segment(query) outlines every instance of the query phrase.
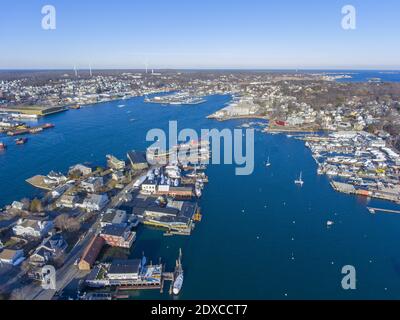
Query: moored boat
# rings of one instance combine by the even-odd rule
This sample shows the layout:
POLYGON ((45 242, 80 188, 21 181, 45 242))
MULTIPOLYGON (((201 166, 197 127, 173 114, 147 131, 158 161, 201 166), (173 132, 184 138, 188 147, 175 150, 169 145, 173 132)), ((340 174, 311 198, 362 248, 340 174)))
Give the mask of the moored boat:
POLYGON ((178 295, 180 292, 182 288, 184 276, 183 278, 183 272, 180 272, 177 276, 173 284, 173 293, 176 295, 178 295))
POLYGON ((294 181, 296 185, 298 185, 302 187, 304 183, 303 179, 302 178, 302 172, 300 172, 300 174, 299 179, 298 179, 294 181))
POLYGON ((176 262, 175 277, 172 287, 172 291, 174 295, 178 295, 182 289, 184 277, 183 275, 182 260, 182 251, 180 248, 179 253, 179 257, 176 262))
POLYGON ((0 151, 3 150, 5 150, 7 147, 5 143, 1 142, 0 143, 0 151))

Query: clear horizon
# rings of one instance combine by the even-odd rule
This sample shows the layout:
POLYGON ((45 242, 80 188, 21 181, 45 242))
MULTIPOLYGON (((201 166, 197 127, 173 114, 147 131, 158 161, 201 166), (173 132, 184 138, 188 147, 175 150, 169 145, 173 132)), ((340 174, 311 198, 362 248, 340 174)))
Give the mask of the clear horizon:
POLYGON ((203 70, 227 69, 253 70, 400 70, 399 45, 395 40, 400 29, 400 2, 393 0, 384 0, 380 2, 369 0, 355 0, 349 1, 333 0, 328 3, 314 0, 297 1, 293 0, 269 1, 220 1, 216 3, 210 0, 186 3, 176 0, 167 3, 159 0, 140 1, 117 0, 111 3, 100 1, 88 0, 83 3, 77 1, 53 0, 48 3, 56 8, 56 29, 45 31, 42 27, 42 7, 47 3, 37 0, 20 3, 9 0, 4 0, 0 14, 0 34, 2 41, 0 56, 0 70, 51 70, 88 69, 90 64, 93 70, 120 69, 148 69, 203 70), (342 8, 350 3, 356 10, 356 30, 344 30, 341 25, 343 17, 342 8))

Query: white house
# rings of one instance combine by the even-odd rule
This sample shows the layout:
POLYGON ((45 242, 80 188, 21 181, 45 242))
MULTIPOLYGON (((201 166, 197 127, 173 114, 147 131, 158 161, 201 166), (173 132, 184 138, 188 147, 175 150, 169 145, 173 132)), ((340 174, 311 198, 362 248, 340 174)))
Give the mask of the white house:
POLYGON ((63 183, 67 181, 67 176, 66 178, 63 174, 52 171, 47 175, 48 176, 44 178, 44 182, 47 184, 59 184, 63 183))
POLYGON ((102 177, 91 177, 86 180, 81 182, 81 186, 85 191, 94 193, 95 192, 99 191, 100 188, 103 187, 104 183, 104 181, 102 177))
POLYGON ((54 226, 53 222, 43 219, 39 219, 30 218, 26 219, 19 219, 17 223, 13 228, 14 234, 18 236, 29 237, 40 238, 48 234, 48 233, 54 226))
POLYGON ((82 207, 88 211, 101 211, 109 201, 108 196, 105 194, 98 195, 96 194, 89 194, 85 199, 83 202, 82 207))

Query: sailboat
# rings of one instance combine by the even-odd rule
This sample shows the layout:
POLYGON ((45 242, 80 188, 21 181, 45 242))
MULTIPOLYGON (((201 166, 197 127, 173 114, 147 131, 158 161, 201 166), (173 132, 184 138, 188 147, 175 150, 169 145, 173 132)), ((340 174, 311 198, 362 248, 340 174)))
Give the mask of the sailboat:
POLYGON ((266 167, 272 166, 271 165, 269 157, 268 158, 266 164, 265 163, 266 167))
POLYGON ((300 172, 300 174, 299 179, 295 180, 295 184, 302 186, 303 186, 304 182, 302 179, 302 172, 300 172))

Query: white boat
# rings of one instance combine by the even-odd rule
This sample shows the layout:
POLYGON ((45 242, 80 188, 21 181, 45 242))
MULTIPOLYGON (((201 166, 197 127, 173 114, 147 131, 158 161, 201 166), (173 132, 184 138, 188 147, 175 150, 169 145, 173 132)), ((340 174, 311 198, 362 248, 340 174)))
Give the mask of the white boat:
POLYGON ((200 187, 198 186, 196 186, 195 189, 195 193, 198 198, 200 198, 202 196, 202 192, 200 187))
POLYGON ((303 186, 304 182, 302 179, 302 172, 300 172, 300 174, 299 179, 295 180, 295 184, 302 186, 303 186))
POLYGON ((327 226, 329 227, 334 225, 334 222, 332 221, 327 221, 327 226))
POLYGON ((184 278, 183 273, 183 271, 179 273, 175 280, 173 284, 173 292, 176 296, 177 295, 180 293, 183 283, 184 278))
POLYGON ((183 273, 182 262, 182 251, 180 248, 179 253, 179 257, 176 262, 175 277, 175 281, 174 279, 172 290, 173 294, 178 295, 180 292, 182 288, 184 278, 183 273))

